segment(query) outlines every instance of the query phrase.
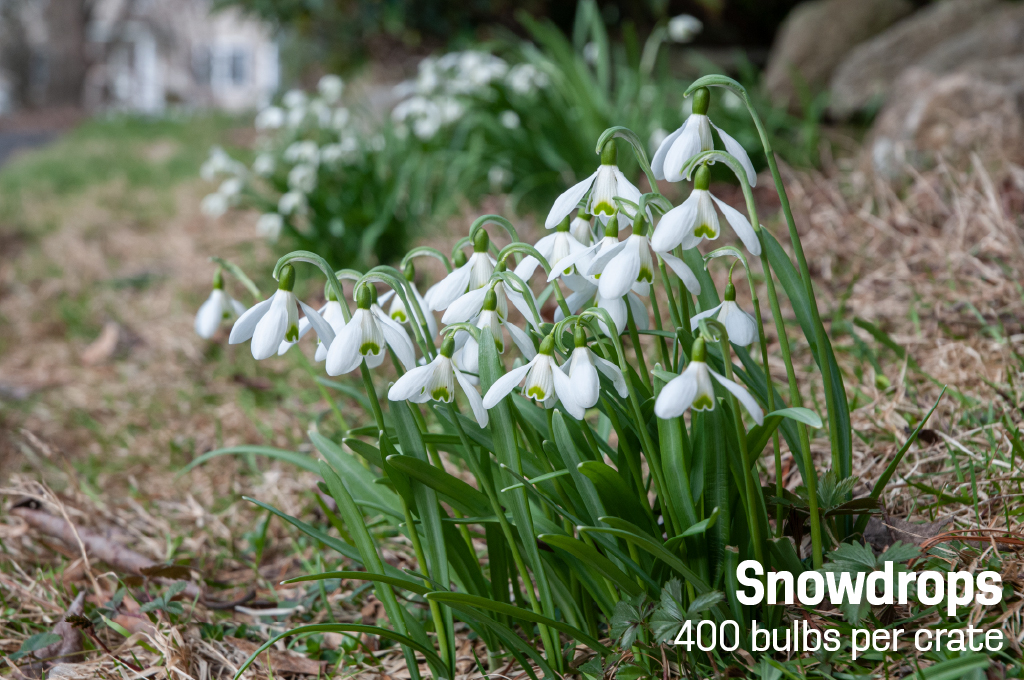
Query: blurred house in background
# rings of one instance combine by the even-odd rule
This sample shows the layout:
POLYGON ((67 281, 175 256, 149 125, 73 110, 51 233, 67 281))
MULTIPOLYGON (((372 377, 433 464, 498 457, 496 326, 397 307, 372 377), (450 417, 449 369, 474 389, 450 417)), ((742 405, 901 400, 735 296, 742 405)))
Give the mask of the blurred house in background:
POLYGON ((0 0, 0 111, 21 107, 66 107, 158 113, 170 106, 213 107, 231 110, 253 109, 265 105, 279 86, 278 50, 269 25, 246 17, 234 8, 212 13, 210 0, 0 0))

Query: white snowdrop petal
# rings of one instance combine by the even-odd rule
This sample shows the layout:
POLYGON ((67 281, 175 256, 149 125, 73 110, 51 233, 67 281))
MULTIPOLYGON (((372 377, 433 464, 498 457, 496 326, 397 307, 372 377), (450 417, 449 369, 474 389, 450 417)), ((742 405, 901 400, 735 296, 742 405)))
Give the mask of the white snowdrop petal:
POLYGON ((588 276, 594 276, 602 273, 608 265, 626 246, 627 240, 619 241, 609 246, 607 238, 598 242, 595 256, 586 269, 581 268, 581 272, 588 276))
POLYGON ((228 301, 234 316, 239 317, 244 314, 247 309, 244 304, 232 298, 228 297, 228 301))
POLYGON ((599 371, 612 381, 613 385, 620 397, 625 398, 628 396, 628 388, 626 384, 624 375, 618 365, 591 352, 596 368, 599 371))
POLYGON ((692 405, 697 393, 697 384, 694 374, 687 370, 681 375, 671 380, 663 387, 656 400, 654 410, 656 417, 663 419, 675 418, 682 415, 692 405))
POLYGON ((691 319, 691 331, 696 329, 700 320, 713 317, 722 307, 722 302, 720 304, 710 309, 701 312, 692 316, 691 319))
POLYGON ((530 360, 534 359, 537 353, 530 336, 516 325, 510 323, 505 325, 514 343, 526 359, 530 360))
POLYGON ((481 310, 489 288, 480 288, 468 292, 461 296, 449 305, 442 316, 442 323, 449 325, 455 323, 468 322, 477 316, 481 310))
POLYGON ((416 365, 415 354, 415 347, 404 328, 381 311, 376 318, 387 344, 406 370, 409 370, 416 365))
POLYGON ((575 399, 582 409, 592 408, 597 402, 600 394, 600 383, 597 370, 593 362, 592 352, 586 347, 575 348, 570 358, 568 375, 575 399))
MULTIPOLYGON (((621 298, 606 298, 598 296, 596 302, 597 306, 607 311, 612 320, 615 325, 615 335, 621 335, 626 327, 627 321, 627 317, 626 302, 621 298)), ((599 322, 603 332, 607 335, 612 335, 611 329, 608 329, 604 321, 599 322)))
POLYGON ((712 122, 711 124, 718 132, 726 148, 727 152, 738 160, 745 171, 748 183, 752 187, 756 186, 757 176, 752 163, 746 151, 742 145, 731 136, 712 122))
POLYGON ((276 354, 281 342, 284 338, 290 324, 288 305, 295 303, 290 300, 291 294, 280 290, 272 297, 272 303, 267 312, 257 324, 252 336, 251 349, 253 357, 258 360, 264 360, 276 354))
POLYGON ((687 118, 683 125, 666 137, 659 146, 651 161, 651 166, 656 180, 666 180, 664 167, 665 159, 669 150, 675 142, 684 132, 691 119, 687 118))
POLYGON ((565 270, 575 266, 580 268, 581 271, 585 268, 587 260, 596 252, 600 246, 600 242, 580 251, 573 253, 557 262, 549 263, 552 269, 548 276, 547 281, 550 282, 560 277, 565 270))
POLYGON ((668 149, 663 162, 664 178, 671 183, 683 180, 682 170, 689 159, 701 152, 702 144, 700 130, 700 121, 696 114, 692 114, 686 121, 684 130, 668 149))
POLYGON ((661 253, 660 255, 664 261, 669 267, 683 282, 688 291, 695 295, 699 295, 701 291, 701 286, 699 281, 689 266, 682 260, 668 253, 661 253))
POLYGON ((597 175, 597 170, 592 175, 580 182, 561 194, 555 201, 545 221, 545 227, 549 229, 553 228, 557 225, 576 208, 580 201, 591 187, 597 175))
POLYGON ((441 281, 430 289, 427 294, 427 301, 432 311, 444 311, 450 304, 467 291, 472 273, 471 264, 468 263, 450 273, 441 281))
MULTIPOLYGON (((531 307, 524 296, 507 285, 502 284, 502 288, 504 288, 507 298, 532 327, 539 328, 540 324, 542 320, 536 317, 531 307)), ((530 295, 536 308, 536 301, 530 290, 530 295)))
POLYGON ((233 326, 229 338, 229 344, 237 344, 245 341, 251 338, 257 325, 270 308, 273 297, 255 305, 242 314, 233 326))
POLYGON ((620 253, 606 265, 599 280, 599 290, 602 297, 609 298, 620 297, 626 293, 637 279, 640 272, 641 262, 637 248, 630 242, 634 237, 630 237, 628 246, 620 249, 620 253))
POLYGON ((559 400, 571 416, 578 420, 582 420, 585 415, 585 408, 577 398, 578 393, 574 381, 567 376, 560 370, 556 369, 550 371, 554 390, 559 400))
POLYGON ((345 374, 350 372, 359 366, 362 358, 359 352, 361 340, 361 319, 366 310, 357 310, 353 315, 351 322, 342 329, 329 349, 326 356, 326 370, 329 375, 334 376, 345 374))
POLYGON ((742 387, 736 383, 720 375, 716 372, 708 370, 714 379, 732 394, 736 397, 758 425, 763 425, 764 414, 760 406, 754 398, 742 387))
POLYGON ((483 404, 482 399, 471 380, 455 367, 452 367, 455 377, 467 398, 477 422, 482 428, 487 426, 489 421, 489 415, 483 404))
POLYGON ((754 343, 758 338, 757 326, 755 319, 741 309, 735 302, 723 302, 722 310, 718 318, 724 325, 730 341, 739 346, 748 346, 754 343))
MULTIPOLYGON (((309 324, 316 333, 321 342, 329 347, 335 338, 335 332, 331 325, 315 310, 300 300, 299 305, 306 316, 305 317, 309 324)), ((300 325, 300 334, 301 332, 301 323, 300 325)))
POLYGON ((400 377, 391 387, 388 392, 388 401, 399 401, 408 400, 423 393, 430 381, 436 367, 436 362, 431 362, 430 364, 413 368, 400 377))
POLYGON ((493 383, 483 398, 482 402, 485 409, 491 409, 514 389, 523 379, 533 366, 532 362, 507 372, 493 383))
POLYGON ((697 215, 699 194, 694 190, 683 203, 667 212, 658 223, 650 240, 651 246, 656 252, 661 253, 669 252, 681 243, 686 233, 692 233, 697 215))
POLYGON ((647 307, 639 297, 631 291, 626 296, 631 311, 638 330, 648 331, 650 326, 649 313, 647 307))
POLYGON ((760 256, 761 252, 761 245, 757 236, 747 217, 734 208, 710 194, 709 194, 715 203, 724 215, 727 221, 750 253, 755 256, 760 256))
POLYGON ((215 289, 204 303, 200 307, 196 315, 194 325, 195 332, 201 337, 205 339, 211 338, 216 332, 222 322, 224 313, 223 293, 220 289, 215 289))

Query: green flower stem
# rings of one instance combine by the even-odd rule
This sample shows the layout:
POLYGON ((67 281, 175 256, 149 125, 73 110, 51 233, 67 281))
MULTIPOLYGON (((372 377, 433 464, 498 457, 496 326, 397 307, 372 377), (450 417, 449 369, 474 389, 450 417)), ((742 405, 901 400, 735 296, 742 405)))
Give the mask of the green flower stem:
MULTIPOLYGON (((485 475, 482 466, 490 463, 485 454, 478 462, 474 457, 475 448, 464 431, 458 418, 459 413, 453 404, 448 404, 449 414, 466 454, 465 460, 470 466, 472 472, 481 485, 491 504, 492 509, 498 519, 502 531, 508 543, 532 610, 537 614, 544 614, 537 598, 534 585, 515 539, 515 535, 505 515, 505 511, 498 500, 497 492, 489 475, 485 475)), ((538 626, 548 659, 560 666, 560 658, 557 634, 544 625, 538 624, 538 626)), ((533 540, 532 536, 522 536, 523 540, 533 540)))
MULTIPOLYGON (((756 470, 746 463, 748 459, 748 454, 745 428, 743 424, 741 408, 737 398, 730 393, 729 397, 733 412, 736 434, 741 455, 741 459, 744 463, 743 468, 746 502, 750 534, 754 549, 755 559, 763 565, 767 566, 760 523, 758 516, 757 492, 760 488, 759 481, 755 486, 756 470)), ((733 380, 731 350, 727 336, 723 331, 720 343, 726 379, 733 380)))
POLYGON ((332 397, 325 386, 317 379, 316 371, 306 355, 300 350, 294 352, 299 355, 301 362, 318 388, 322 398, 326 401, 331 408, 342 430, 341 435, 344 436, 350 428, 337 403, 332 397))
POLYGON ((680 312, 671 288, 671 281, 668 274, 666 265, 663 260, 659 256, 658 263, 661 278, 667 295, 670 315, 670 319, 674 327, 678 328, 681 324, 680 312))
MULTIPOLYGON (((640 376, 649 392, 653 392, 650 376, 644 359, 638 331, 629 301, 628 294, 623 298, 625 303, 627 314, 627 326, 637 362, 640 376)), ((627 375, 627 384, 628 382, 628 373, 627 375)))
MULTIPOLYGON (((822 541, 820 519, 818 510, 817 475, 810 447, 806 424, 796 423, 805 473, 804 482, 808 492, 809 518, 812 542, 812 561, 815 569, 821 568, 823 561, 822 541)), ((792 361, 789 341, 786 332, 775 286, 762 238, 762 251, 761 260, 766 280, 770 308, 775 322, 781 351, 786 367, 791 406, 797 407, 803 404, 792 361)))
POLYGON ((605 401, 606 413, 617 435, 619 443, 623 450, 622 457, 626 458, 626 464, 636 484, 637 492, 642 500, 641 505, 651 520, 654 520, 653 510, 650 505, 641 470, 637 462, 639 456, 634 456, 632 448, 621 425, 613 406, 608 401, 602 393, 601 399, 605 401))
MULTIPOLYGON (((657 301, 655 289, 652 287, 649 298, 651 303, 652 311, 655 321, 655 328, 660 331, 664 329, 661 318, 659 306, 657 301)), ((660 362, 664 366, 669 366, 669 356, 666 339, 659 335, 657 338, 660 362)))

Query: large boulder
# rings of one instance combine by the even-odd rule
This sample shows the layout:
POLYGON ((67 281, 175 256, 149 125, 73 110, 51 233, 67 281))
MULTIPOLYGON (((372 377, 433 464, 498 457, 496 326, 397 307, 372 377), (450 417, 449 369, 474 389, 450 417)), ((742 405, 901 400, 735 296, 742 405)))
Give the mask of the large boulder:
POLYGON ((923 169, 941 160, 954 168, 965 169, 970 166, 974 153, 991 170, 998 172, 1013 163, 1024 163, 1024 55, 974 62, 954 72, 940 75, 924 68, 910 67, 895 83, 890 100, 881 111, 869 135, 867 147, 872 168, 878 175, 890 179, 904 178, 907 165, 923 169))
POLYGON ((860 43, 876 35, 913 11, 913 4, 908 0, 813 0, 797 5, 780 28, 770 53, 765 73, 765 84, 773 100, 782 105, 790 105, 796 102, 797 87, 794 79, 805 84, 813 91, 826 87, 833 72, 850 50, 860 43))
POLYGON ((914 65, 938 75, 959 70, 965 63, 996 58, 1024 52, 1024 5, 996 0, 941 0, 900 21, 887 30, 853 49, 836 69, 831 82, 830 113, 843 119, 861 110, 873 108, 886 101, 903 71, 914 65))

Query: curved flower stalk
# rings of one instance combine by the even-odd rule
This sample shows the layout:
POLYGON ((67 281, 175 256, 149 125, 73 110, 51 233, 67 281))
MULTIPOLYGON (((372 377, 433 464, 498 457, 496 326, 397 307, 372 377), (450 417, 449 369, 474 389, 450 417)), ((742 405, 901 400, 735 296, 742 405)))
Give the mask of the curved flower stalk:
MULTIPOLYGON (((423 295, 419 291, 415 283, 415 268, 410 260, 403 269, 403 274, 424 317, 431 340, 436 337, 439 331, 436 319, 423 295)), ((399 324, 415 323, 415 314, 411 314, 401 296, 397 295, 393 289, 381 295, 378 302, 382 305, 390 300, 391 304, 388 310, 388 316, 399 324)))
POLYGON ((632 218, 618 210, 617 198, 638 204, 641 194, 640 190, 630 182, 616 165, 617 155, 616 148, 613 140, 609 140, 601 151, 601 164, 596 172, 564 192, 556 199, 545 221, 545 227, 551 229, 574 211, 582 199, 589 194, 585 207, 585 213, 597 217, 602 224, 606 224, 617 215, 619 228, 624 228, 632 223, 632 218))
POLYGON ((691 331, 696 330, 701 320, 715 318, 724 326, 731 342, 744 347, 751 345, 758 340, 758 325, 754 318, 741 309, 735 301, 736 291, 731 279, 732 274, 730 269, 729 281, 725 289, 723 302, 712 308, 694 315, 691 320, 691 331))
POLYGON ((466 262, 457 268, 428 290, 424 297, 431 311, 444 311, 456 300, 467 292, 483 288, 490 279, 497 261, 488 254, 489 236, 485 230, 479 229, 473 239, 474 250, 466 262))
POLYGON ((455 340, 450 334, 444 341, 438 354, 430 363, 411 369, 397 380, 388 392, 388 399, 392 401, 407 400, 414 403, 425 403, 430 400, 446 403, 453 403, 455 392, 456 381, 465 394, 478 423, 482 428, 488 425, 488 414, 472 381, 457 368, 452 359, 455 348, 455 340))
MULTIPOLYGON (((549 263, 555 263, 586 250, 591 238, 585 243, 581 242, 574 232, 568 216, 556 225, 555 232, 538 240, 534 247, 549 263)), ((537 258, 528 255, 516 266, 514 273, 522 279, 527 282, 541 264, 537 258)), ((590 228, 589 221, 585 221, 586 231, 589 235, 590 228)), ((571 274, 571 268, 561 272, 566 275, 571 274)), ((574 221, 584 221, 578 216, 574 221)))
POLYGON ((651 238, 651 244, 656 252, 667 253, 678 247, 688 250, 697 246, 705 240, 714 241, 720 236, 721 230, 718 216, 715 210, 716 205, 749 252, 757 257, 761 252, 761 244, 755 231, 747 217, 709 192, 710 172, 706 164, 701 164, 694 173, 694 188, 689 197, 680 205, 667 212, 658 223, 651 238))
POLYGON ((268 358, 276 354, 283 341, 297 341, 299 337, 299 329, 298 308, 301 307, 313 329, 324 343, 330 346, 335 338, 335 333, 331 327, 315 310, 296 298, 292 291, 295 280, 294 268, 290 265, 286 265, 280 271, 279 288, 273 297, 255 305, 243 314, 233 326, 229 339, 229 344, 237 344, 252 339, 251 350, 255 359, 260 360, 268 358))
POLYGON ((737 158, 742 165, 750 186, 756 186, 756 173, 748 155, 742 145, 720 128, 712 123, 707 115, 710 102, 710 91, 706 88, 700 88, 693 92, 693 105, 692 112, 682 126, 663 140, 651 161, 651 166, 656 179, 676 182, 684 179, 683 170, 687 161, 700 152, 714 149, 712 127, 719 133, 727 152, 737 158))
POLYGON ((682 374, 671 380, 663 387, 655 403, 655 414, 658 418, 667 419, 679 417, 687 410, 700 411, 711 411, 715 409, 716 403, 712 378, 738 399, 758 425, 763 424, 764 414, 757 402, 743 387, 710 369, 706 362, 706 351, 704 338, 697 337, 694 341, 691 351, 691 360, 682 374))
POLYGON ((213 288, 209 297, 200 307, 195 317, 194 326, 195 332, 204 339, 209 339, 213 336, 224 321, 236 319, 245 313, 246 309, 245 305, 230 297, 223 289, 223 274, 219 267, 214 275, 213 288))
POLYGON ((374 301, 374 291, 370 285, 362 285, 356 295, 357 308, 350 320, 329 348, 326 357, 326 370, 329 375, 335 376, 351 372, 365 360, 367 367, 375 368, 383 362, 385 348, 390 348, 407 371, 415 367, 415 348, 404 328, 388 316, 374 301))
POLYGON ((522 395, 549 410, 561 399, 567 411, 578 410, 574 389, 569 377, 558 366, 553 357, 554 345, 554 335, 548 335, 541 343, 538 353, 527 363, 508 372, 494 382, 483 399, 483 406, 487 409, 493 408, 517 386, 523 382, 522 395))
MULTIPOLYGON (((503 283, 498 282, 493 286, 485 289, 481 304, 477 311, 462 317, 449 316, 450 311, 458 309, 453 305, 446 313, 444 323, 451 324, 470 322, 479 329, 489 328, 499 353, 504 353, 502 326, 507 330, 515 345, 527 359, 532 359, 536 352, 532 341, 527 333, 501 316, 498 308, 498 298, 496 291, 503 283)), ((479 370, 479 346, 475 337, 467 331, 458 331, 455 335, 456 348, 455 361, 460 368, 470 374, 477 374, 479 370)), ((464 296, 477 295, 475 291, 464 296)), ((468 313, 468 307, 459 309, 468 313)), ((477 381, 475 375, 471 379, 477 381)))
POLYGON ((625 399, 628 395, 625 379, 619 367, 614 363, 598 356, 587 346, 586 334, 582 326, 577 326, 574 332, 574 350, 559 369, 569 377, 573 396, 571 400, 561 400, 567 412, 578 420, 583 420, 586 410, 596 405, 600 397, 600 389, 599 372, 611 380, 618 395, 625 399))

